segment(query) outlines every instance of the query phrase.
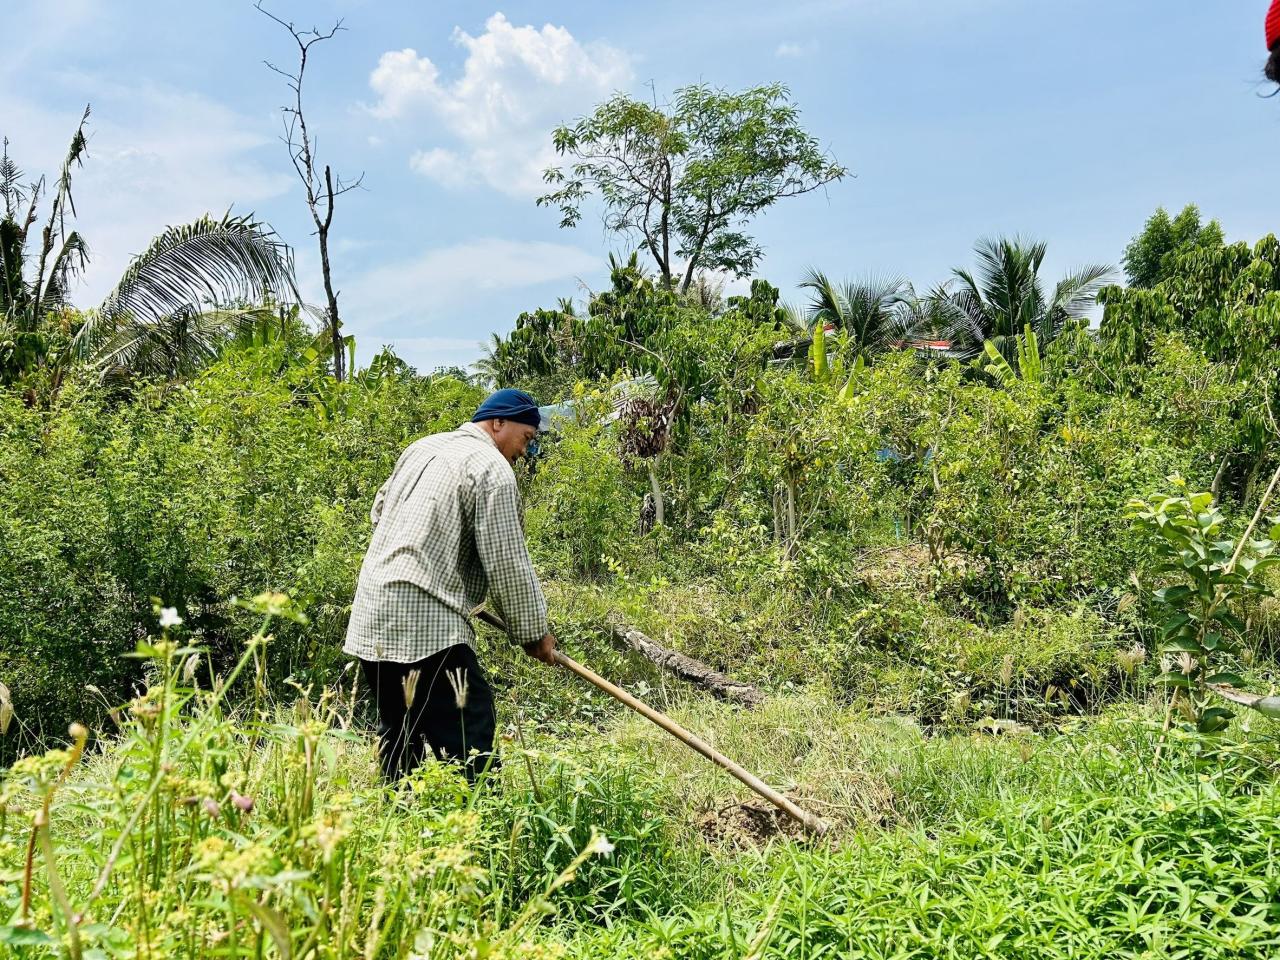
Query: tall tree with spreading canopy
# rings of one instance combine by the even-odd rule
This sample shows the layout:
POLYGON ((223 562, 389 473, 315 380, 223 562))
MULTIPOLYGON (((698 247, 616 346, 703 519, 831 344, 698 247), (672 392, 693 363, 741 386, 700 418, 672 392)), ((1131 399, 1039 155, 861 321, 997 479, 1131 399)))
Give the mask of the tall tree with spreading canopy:
POLYGON ((1223 244, 1224 238, 1220 224, 1215 219, 1203 224, 1199 209, 1194 205, 1188 205, 1173 219, 1161 206, 1147 221, 1142 232, 1133 238, 1126 248, 1122 261, 1130 287, 1149 289, 1176 271, 1176 256, 1194 249, 1212 249, 1223 244))
POLYGON ((698 270, 726 271, 740 278, 751 273, 763 252, 758 242, 746 230, 752 218, 781 199, 809 193, 848 174, 799 123, 799 114, 785 85, 771 84, 732 93, 699 84, 677 89, 673 104, 664 108, 620 93, 598 106, 593 113, 553 131, 554 147, 570 164, 548 168, 543 177, 553 190, 537 199, 538 206, 556 206, 561 212, 561 228, 574 227, 581 219, 584 201, 594 193, 603 202, 605 230, 638 239, 655 263, 662 286, 687 292, 698 270))

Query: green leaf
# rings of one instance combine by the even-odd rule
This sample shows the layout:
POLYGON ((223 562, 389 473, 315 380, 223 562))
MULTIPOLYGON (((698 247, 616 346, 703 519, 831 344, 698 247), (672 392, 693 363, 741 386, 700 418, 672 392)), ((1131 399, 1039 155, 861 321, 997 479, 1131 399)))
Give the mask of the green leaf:
POLYGON ((279 911, 263 905, 248 897, 243 897, 242 902, 249 910, 265 931, 269 934, 282 960, 290 960, 292 953, 292 945, 289 927, 284 917, 279 911))
POLYGON ((1245 682, 1243 678, 1234 672, 1224 671, 1213 674, 1206 678, 1205 682, 1211 684, 1225 684, 1236 688, 1241 689, 1245 686, 1245 682))
POLYGON ((39 929, 7 925, 0 927, 0 942, 17 946, 40 946, 52 944, 56 941, 39 929))
POLYGON ((1233 712, 1223 707, 1213 706, 1204 711, 1197 726, 1198 731, 1202 734, 1214 734, 1226 728, 1235 715, 1233 712))
POLYGON ((1157 601, 1168 604, 1173 604, 1185 599, 1193 594, 1192 588, 1184 584, 1182 584, 1159 589, 1154 592, 1154 596, 1157 601))
POLYGON ((1167 637, 1175 633, 1191 621, 1191 617, 1186 613, 1177 613, 1165 621, 1161 628, 1161 633, 1162 637, 1167 637))
POLYGON ((1212 619, 1239 633, 1243 633, 1246 629, 1243 620, 1234 614, 1224 610, 1216 611, 1212 619))
POLYGON ((1169 671, 1156 677, 1154 682, 1163 686, 1176 687, 1185 689, 1189 689, 1191 685, 1189 677, 1184 674, 1173 671, 1169 671))

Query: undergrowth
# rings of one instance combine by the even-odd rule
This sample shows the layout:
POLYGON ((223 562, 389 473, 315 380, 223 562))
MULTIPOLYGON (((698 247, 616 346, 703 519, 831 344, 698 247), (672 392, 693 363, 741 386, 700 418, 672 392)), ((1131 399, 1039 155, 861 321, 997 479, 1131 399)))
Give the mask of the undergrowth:
MULTIPOLYGON (((782 825, 736 836, 731 813, 753 802, 721 773, 640 720, 527 721, 508 703, 500 773, 472 789, 448 767, 430 762, 399 789, 381 785, 355 688, 297 688, 289 701, 269 696, 263 682, 271 640, 264 624, 227 678, 212 678, 202 654, 166 636, 139 649, 148 663, 149 687, 119 714, 119 731, 81 757, 86 731, 76 728, 71 747, 18 761, 3 779, 0 955, 40 957, 686 957, 1264 957, 1276 950, 1280 914, 1275 743, 1264 726, 1225 737, 1209 770, 1176 730, 1158 761, 1159 713, 1131 704, 1040 731, 1006 728, 934 736, 914 721, 844 707, 820 686, 771 698, 755 712, 685 697, 668 697, 676 717, 837 825, 821 843, 798 836, 782 825)), ((261 614, 289 615, 285 599, 270 595, 255 602, 261 614)))

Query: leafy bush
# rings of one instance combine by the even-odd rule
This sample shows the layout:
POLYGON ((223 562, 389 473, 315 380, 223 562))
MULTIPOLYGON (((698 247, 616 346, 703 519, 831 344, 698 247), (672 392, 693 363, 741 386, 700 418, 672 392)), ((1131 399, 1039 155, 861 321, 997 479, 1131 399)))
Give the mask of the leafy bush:
POLYGON ((7 546, 0 559, 0 676, 13 690, 17 717, 33 734, 61 732, 72 719, 97 723, 103 714, 86 715, 84 686, 94 683, 112 705, 126 699, 137 671, 119 658, 153 627, 152 596, 179 609, 223 664, 238 653, 234 636, 244 619, 228 601, 270 586, 292 590, 316 612, 317 628, 305 634, 286 626, 276 639, 276 674, 331 675, 368 530, 368 507, 406 443, 425 433, 454 428, 469 416, 480 396, 476 388, 450 378, 390 378, 371 386, 343 385, 323 405, 313 397, 314 369, 286 363, 281 343, 232 353, 187 384, 141 386, 129 402, 114 402, 85 380, 66 385, 52 411, 27 407, 15 393, 0 395, 0 531, 7 546))

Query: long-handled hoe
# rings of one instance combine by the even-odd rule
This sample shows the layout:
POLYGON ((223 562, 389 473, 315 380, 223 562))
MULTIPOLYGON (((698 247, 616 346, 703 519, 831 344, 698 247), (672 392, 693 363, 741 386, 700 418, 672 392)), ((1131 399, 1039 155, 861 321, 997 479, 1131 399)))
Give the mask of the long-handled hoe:
MULTIPOLYGON (((557 663, 642 715, 733 776, 753 791, 805 826, 810 831, 819 835, 826 833, 831 825, 821 818, 802 809, 785 796, 670 718, 556 649, 554 656, 557 663)), ((490 611, 480 609, 473 614, 479 619, 501 631, 506 632, 506 624, 490 611)))

